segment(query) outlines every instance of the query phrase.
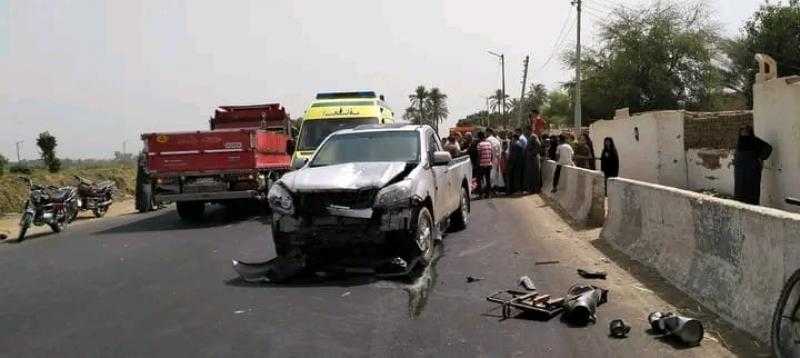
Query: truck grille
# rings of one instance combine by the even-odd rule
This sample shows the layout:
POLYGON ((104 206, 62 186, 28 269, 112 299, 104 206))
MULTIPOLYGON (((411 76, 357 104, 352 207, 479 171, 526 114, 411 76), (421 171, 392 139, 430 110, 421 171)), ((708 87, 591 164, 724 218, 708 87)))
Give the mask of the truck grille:
POLYGON ((297 195, 295 204, 298 212, 305 214, 327 214, 326 208, 331 205, 346 207, 352 209, 365 209, 372 208, 375 197, 378 191, 376 188, 372 190, 349 191, 341 192, 333 192, 311 193, 297 195))

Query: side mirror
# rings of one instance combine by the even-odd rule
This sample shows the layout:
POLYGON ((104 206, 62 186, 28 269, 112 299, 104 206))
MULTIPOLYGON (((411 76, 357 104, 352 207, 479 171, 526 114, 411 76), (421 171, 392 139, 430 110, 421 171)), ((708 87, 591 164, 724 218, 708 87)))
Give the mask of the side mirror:
POLYGON ((438 151, 433 153, 431 161, 433 166, 440 166, 447 165, 452 161, 452 157, 450 153, 446 151, 438 151))
POLYGON ((297 170, 303 167, 308 161, 308 159, 306 158, 302 158, 298 157, 294 159, 292 163, 292 168, 293 170, 297 170))

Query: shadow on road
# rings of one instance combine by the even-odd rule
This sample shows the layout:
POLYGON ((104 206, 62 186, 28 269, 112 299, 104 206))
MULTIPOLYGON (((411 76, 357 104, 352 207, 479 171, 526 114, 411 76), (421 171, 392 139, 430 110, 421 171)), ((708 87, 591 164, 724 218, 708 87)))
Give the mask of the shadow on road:
MULTIPOLYGON (((697 301, 693 299, 670 284, 656 271, 633 260, 600 238, 589 241, 591 244, 638 280, 646 285, 646 289, 654 293, 663 300, 679 308, 680 313, 697 319, 703 322, 707 337, 712 337, 719 340, 721 344, 738 356, 770 356, 765 348, 759 345, 758 341, 750 335, 734 327, 697 301)), ((657 337, 659 341, 674 348, 682 347, 667 337, 657 337)), ((660 309, 654 306, 653 311, 660 309)))
POLYGON ((203 220, 195 222, 189 222, 181 220, 174 208, 170 209, 163 209, 157 214, 135 221, 96 232, 92 235, 98 235, 132 233, 163 231, 182 230, 215 227, 243 221, 254 220, 260 221, 266 225, 269 225, 270 221, 268 214, 257 208, 251 207, 244 208, 238 207, 234 210, 230 208, 220 205, 209 205, 206 209, 206 213, 203 220))

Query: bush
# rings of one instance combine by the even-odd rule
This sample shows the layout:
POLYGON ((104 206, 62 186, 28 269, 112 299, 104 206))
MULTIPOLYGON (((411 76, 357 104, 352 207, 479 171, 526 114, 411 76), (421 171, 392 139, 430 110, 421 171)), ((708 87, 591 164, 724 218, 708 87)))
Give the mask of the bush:
POLYGON ((11 173, 29 175, 32 173, 32 170, 27 166, 23 164, 19 163, 17 163, 9 168, 9 172, 11 173))
POLYGON ((5 169, 6 167, 9 163, 8 159, 1 154, 0 155, 0 176, 1 176, 5 173, 5 169))

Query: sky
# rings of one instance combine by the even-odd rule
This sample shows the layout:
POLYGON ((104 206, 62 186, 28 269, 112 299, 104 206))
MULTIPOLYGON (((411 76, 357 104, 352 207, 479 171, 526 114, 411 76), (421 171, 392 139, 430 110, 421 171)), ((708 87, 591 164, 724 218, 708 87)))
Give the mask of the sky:
MULTIPOLYGON (((203 129, 217 105, 280 102, 295 117, 300 116, 318 91, 371 89, 383 93, 399 117, 408 105, 408 95, 419 85, 439 87, 448 97, 450 123, 485 107, 485 98, 500 86, 500 61, 485 51, 490 50, 505 54, 507 94, 519 97, 524 56, 532 55, 529 79, 554 88, 573 76, 560 63, 557 53, 575 45, 575 11, 568 0, 231 0, 227 1, 205 0, 0 0, 0 154, 16 161, 16 141, 22 141, 22 159, 38 158, 35 137, 45 130, 59 138, 58 156, 73 158, 109 158, 125 144, 129 153, 141 149, 141 132, 203 129)), ((707 0, 715 21, 720 22, 724 34, 733 36, 763 0, 707 0)), ((609 8, 650 3, 643 0, 586 0, 582 35, 588 46, 595 42, 596 24, 608 16, 609 8)))

